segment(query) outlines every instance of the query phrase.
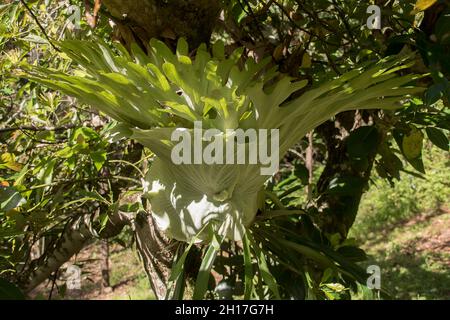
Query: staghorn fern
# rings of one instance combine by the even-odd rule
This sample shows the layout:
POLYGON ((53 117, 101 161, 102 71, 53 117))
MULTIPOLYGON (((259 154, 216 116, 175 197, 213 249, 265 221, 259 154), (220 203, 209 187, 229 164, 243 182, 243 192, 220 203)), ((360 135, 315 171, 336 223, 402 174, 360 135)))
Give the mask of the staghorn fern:
POLYGON ((308 132, 339 112, 361 108, 392 109, 401 107, 401 101, 407 96, 422 90, 418 88, 404 86, 418 77, 414 75, 399 76, 396 72, 411 66, 409 57, 393 57, 381 60, 372 66, 358 68, 308 91, 295 99, 292 94, 305 87, 308 81, 297 81, 269 67, 270 58, 257 63, 251 57, 241 63, 242 48, 235 50, 229 57, 225 56, 223 43, 218 42, 213 45, 211 57, 204 44, 198 48, 194 59, 190 59, 187 42, 180 38, 175 54, 159 40, 151 40, 149 55, 144 54, 136 45, 131 54, 118 44, 113 50, 104 44, 72 40, 60 42, 59 46, 79 67, 73 75, 36 66, 23 68, 22 75, 72 96, 104 112, 119 122, 124 133, 151 149, 157 157, 146 177, 146 195, 150 198, 153 213, 159 226, 175 239, 188 242, 197 239, 211 241, 215 239, 214 233, 235 240, 243 239, 245 228, 252 224, 258 209, 259 196, 268 177, 260 174, 261 165, 197 164, 175 166, 170 157, 174 144, 171 140, 172 133, 181 128, 191 133, 195 121, 202 121, 204 129, 214 128, 218 130, 217 139, 227 140, 226 129, 279 129, 279 156, 281 157, 308 132))

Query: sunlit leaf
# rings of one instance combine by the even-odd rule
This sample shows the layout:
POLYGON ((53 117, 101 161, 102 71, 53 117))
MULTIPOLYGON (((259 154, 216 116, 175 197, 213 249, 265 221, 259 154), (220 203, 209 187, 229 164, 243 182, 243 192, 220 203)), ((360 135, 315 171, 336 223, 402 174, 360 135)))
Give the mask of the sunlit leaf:
POLYGON ((421 154, 423 146, 423 140, 424 136, 422 132, 420 130, 414 129, 411 132, 403 138, 402 147, 403 145, 403 151, 406 157, 411 160, 412 159, 418 158, 421 154))
POLYGON ((414 8, 414 12, 419 12, 424 11, 436 3, 439 0, 417 0, 414 8))

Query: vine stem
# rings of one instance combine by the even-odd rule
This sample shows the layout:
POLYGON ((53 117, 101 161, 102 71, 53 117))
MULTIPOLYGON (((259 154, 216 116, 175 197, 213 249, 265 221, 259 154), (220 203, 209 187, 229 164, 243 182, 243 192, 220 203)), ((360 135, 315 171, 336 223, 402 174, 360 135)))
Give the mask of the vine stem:
POLYGON ((53 42, 45 30, 45 29, 39 21, 37 17, 31 9, 26 3, 24 0, 20 0, 20 1, 25 8, 32 17, 49 43, 52 47, 54 49, 58 52, 61 52, 61 50, 54 45, 53 42))

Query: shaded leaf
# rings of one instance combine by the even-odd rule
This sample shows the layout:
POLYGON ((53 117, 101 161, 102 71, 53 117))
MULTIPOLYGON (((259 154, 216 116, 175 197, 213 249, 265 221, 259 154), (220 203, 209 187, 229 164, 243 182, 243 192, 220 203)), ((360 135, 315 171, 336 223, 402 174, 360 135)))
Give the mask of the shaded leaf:
POLYGON ((8 281, 4 279, 0 278, 0 300, 25 300, 25 296, 18 287, 8 281))
POLYGON ((107 156, 107 152, 104 150, 100 150, 90 153, 90 156, 94 163, 95 168, 99 171, 102 167, 105 162, 106 162, 107 156))
POLYGON ((353 131, 348 138, 346 142, 347 146, 347 151, 352 158, 360 158, 367 157, 371 153, 376 152, 377 143, 378 139, 378 133, 375 127, 371 126, 363 126, 353 131))
POLYGON ((218 252, 220 250, 220 246, 223 240, 223 237, 214 235, 213 240, 209 246, 205 255, 203 258, 196 281, 193 295, 193 299, 196 300, 203 299, 204 296, 208 288, 208 284, 211 273, 211 270, 218 252))
POLYGON ((25 203, 27 201, 21 195, 15 188, 9 187, 0 186, 0 210, 6 212, 16 208, 21 205, 25 203))
POLYGON ((449 140, 447 136, 440 130, 436 128, 430 127, 429 126, 426 130, 427 135, 431 142, 436 146, 442 149, 442 150, 449 151, 449 140))

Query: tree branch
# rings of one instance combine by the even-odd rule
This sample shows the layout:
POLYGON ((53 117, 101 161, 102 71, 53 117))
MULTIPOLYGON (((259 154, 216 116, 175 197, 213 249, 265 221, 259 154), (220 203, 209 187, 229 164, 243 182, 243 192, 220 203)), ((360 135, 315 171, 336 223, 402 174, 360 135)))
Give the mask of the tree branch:
MULTIPOLYGON (((32 261, 28 270, 26 270, 20 281, 20 285, 25 292, 29 292, 51 276, 57 270, 74 255, 81 251, 88 244, 95 240, 95 235, 89 225, 90 214, 86 214, 69 224, 64 231, 62 236, 56 245, 39 258, 32 261)), ((102 238, 110 238, 119 234, 122 230, 124 226, 130 223, 130 217, 126 214, 116 210, 110 217, 104 229, 97 235, 102 238)))
MULTIPOLYGON (((69 125, 57 127, 51 127, 45 126, 41 127, 27 126, 19 126, 4 128, 0 128, 0 134, 3 133, 20 130, 21 131, 31 131, 35 132, 48 131, 54 131, 58 132, 59 131, 63 131, 72 129, 77 128, 82 126, 81 124, 77 125, 73 124, 75 125, 69 125)), ((103 126, 90 127, 89 125, 89 127, 94 129, 103 128, 103 126)))

